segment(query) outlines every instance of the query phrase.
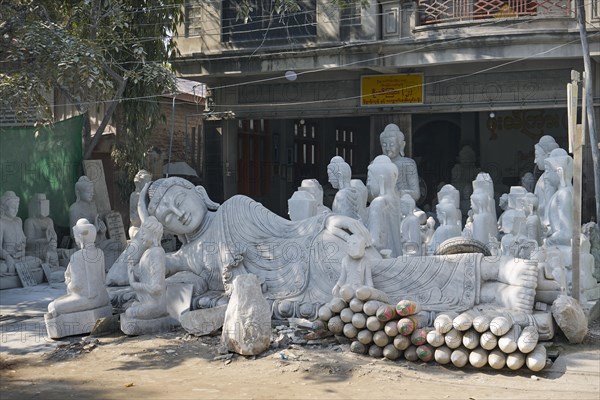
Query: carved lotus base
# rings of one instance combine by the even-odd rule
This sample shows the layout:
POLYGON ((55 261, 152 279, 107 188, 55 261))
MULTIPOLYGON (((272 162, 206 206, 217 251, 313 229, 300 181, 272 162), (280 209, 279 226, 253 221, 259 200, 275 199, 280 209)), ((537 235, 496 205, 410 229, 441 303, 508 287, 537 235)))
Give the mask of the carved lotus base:
POLYGON ((78 312, 62 314, 54 317, 49 313, 45 313, 44 318, 47 332, 49 337, 53 339, 58 339, 64 337, 90 333, 94 327, 98 319, 112 316, 112 307, 110 304, 102 307, 90 310, 78 312))

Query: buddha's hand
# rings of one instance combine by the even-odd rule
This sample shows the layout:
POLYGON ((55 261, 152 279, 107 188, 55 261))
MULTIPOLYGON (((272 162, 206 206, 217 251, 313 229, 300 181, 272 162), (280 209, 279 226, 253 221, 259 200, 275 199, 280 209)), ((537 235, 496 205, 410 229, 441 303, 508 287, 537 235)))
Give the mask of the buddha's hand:
POLYGON ((350 235, 358 235, 363 237, 367 246, 371 246, 372 242, 371 236, 368 230, 363 223, 355 219, 342 215, 332 214, 327 217, 325 224, 325 228, 334 235, 337 236, 346 241, 349 239, 350 235))

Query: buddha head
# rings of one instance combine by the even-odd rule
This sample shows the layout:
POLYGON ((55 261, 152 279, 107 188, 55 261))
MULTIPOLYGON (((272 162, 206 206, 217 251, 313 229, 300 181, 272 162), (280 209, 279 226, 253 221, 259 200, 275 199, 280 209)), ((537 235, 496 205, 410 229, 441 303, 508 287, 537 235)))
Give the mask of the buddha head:
POLYGON ((165 229, 179 235, 184 235, 193 233, 200 227, 206 215, 208 210, 216 210, 220 205, 210 200, 204 188, 200 186, 196 187, 190 182, 180 177, 170 177, 156 180, 148 187, 147 212, 149 216, 154 216, 163 225, 165 229))
POLYGON ((387 156, 393 160, 399 156, 404 157, 404 149, 406 145, 404 135, 396 124, 388 124, 380 135, 380 142, 382 149, 383 154, 387 156))
POLYGON ((96 228, 93 224, 91 224, 87 219, 83 218, 78 220, 76 224, 73 228, 73 232, 76 243, 82 248, 95 242, 97 233, 96 228))
POLYGON ((535 155, 534 162, 540 170, 545 170, 545 165, 544 160, 548 157, 552 150, 556 149, 559 147, 554 138, 548 135, 543 135, 540 139, 538 143, 534 147, 535 155))
POLYGON ((416 206, 414 199, 410 196, 411 195, 405 194, 401 196, 400 201, 400 210, 402 215, 407 216, 412 214, 416 206))
POLYGON ((94 192, 94 186, 92 181, 86 176, 81 176, 75 185, 75 189, 77 201, 91 202, 93 200, 94 192))
POLYGON ((18 196, 12 191, 7 191, 0 197, 0 215, 4 216, 10 219, 16 218, 18 212, 20 200, 18 196))
POLYGON ((327 168, 328 179, 331 184, 333 188, 338 189, 344 188, 348 186, 351 180, 351 169, 349 164, 345 162, 343 158, 339 156, 334 156, 331 160, 327 168))
POLYGON ((573 175, 573 160, 563 148, 555 148, 548 156, 545 160, 545 171, 544 180, 546 184, 549 184, 555 187, 561 187, 570 186, 573 175))
POLYGON ((146 170, 142 169, 143 170, 138 171, 135 176, 134 179, 134 183, 136 190, 136 191, 140 191, 144 186, 146 183, 151 181, 152 177, 151 173, 146 170))

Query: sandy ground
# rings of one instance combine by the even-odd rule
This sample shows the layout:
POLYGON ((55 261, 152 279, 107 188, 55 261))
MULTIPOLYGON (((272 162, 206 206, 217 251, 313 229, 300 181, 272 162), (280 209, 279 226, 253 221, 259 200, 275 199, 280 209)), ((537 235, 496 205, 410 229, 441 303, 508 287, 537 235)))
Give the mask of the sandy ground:
POLYGON ((29 302, 29 307, 11 308, 6 294, 0 294, 0 341, 0 399, 49 399, 80 398, 109 399, 328 399, 510 399, 600 399, 600 322, 593 323, 584 344, 570 346, 560 334, 549 348, 551 363, 545 370, 536 373, 523 369, 519 371, 465 368, 461 369, 429 363, 376 359, 351 353, 346 345, 341 345, 332 337, 313 345, 292 345, 267 351, 259 356, 220 355, 217 351, 220 336, 195 337, 187 334, 180 328, 163 334, 132 337, 116 334, 95 338, 83 336, 56 341, 43 337, 41 311, 47 302, 43 299, 29 302))

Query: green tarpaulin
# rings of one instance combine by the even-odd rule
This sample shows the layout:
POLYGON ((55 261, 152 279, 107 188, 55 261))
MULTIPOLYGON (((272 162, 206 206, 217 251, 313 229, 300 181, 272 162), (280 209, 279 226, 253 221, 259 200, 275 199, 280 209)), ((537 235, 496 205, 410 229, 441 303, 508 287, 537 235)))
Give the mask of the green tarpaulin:
POLYGON ((0 128, 0 193, 10 190, 14 191, 20 198, 19 215, 24 222, 28 215, 28 204, 34 193, 45 193, 50 202, 50 214, 56 226, 69 227, 68 207, 75 201, 74 185, 81 173, 82 151, 82 129, 85 116, 78 116, 55 124, 47 128, 20 127, 0 128))

